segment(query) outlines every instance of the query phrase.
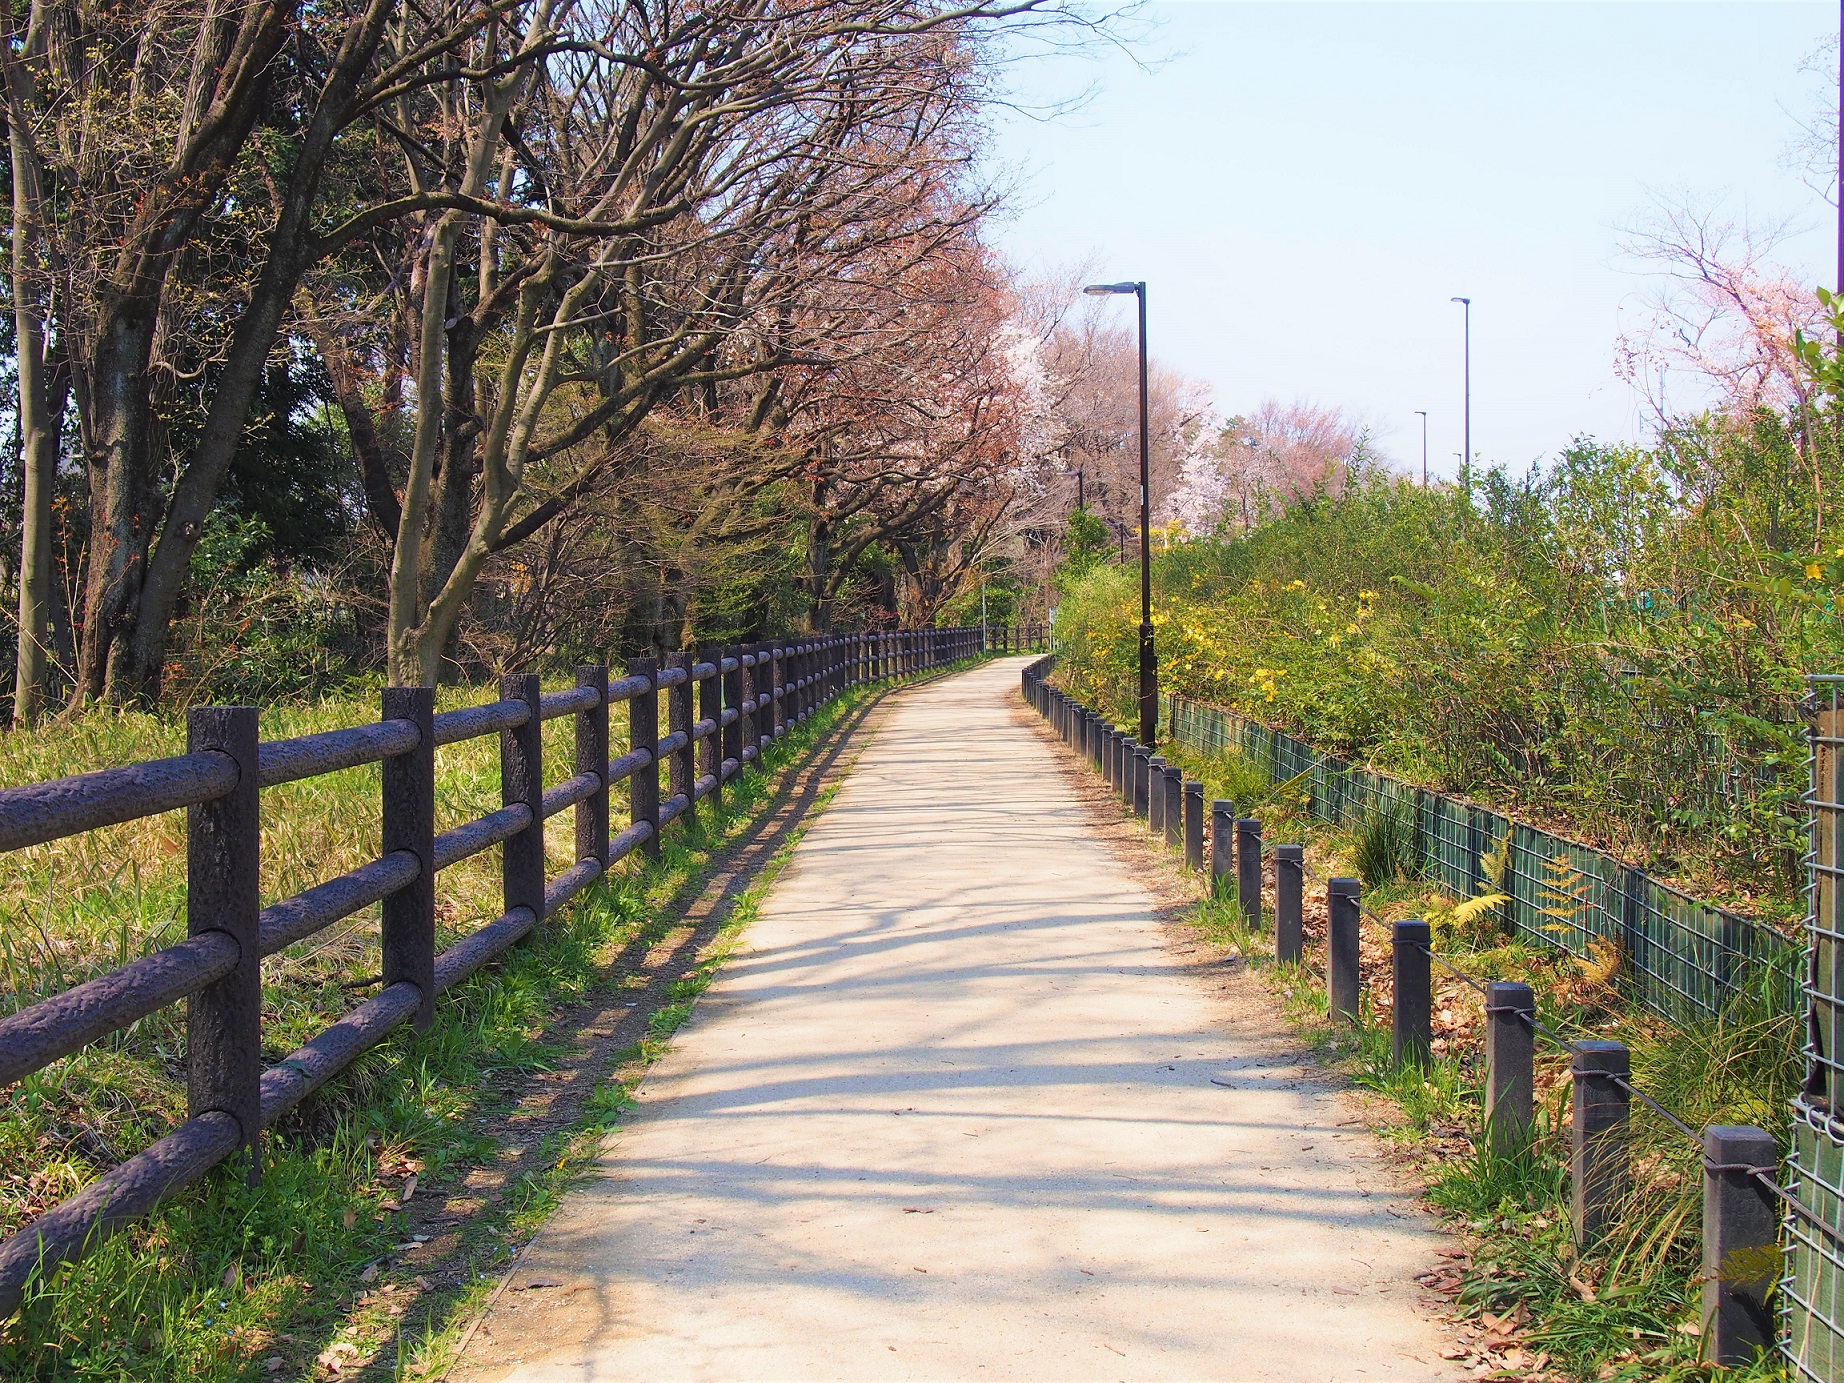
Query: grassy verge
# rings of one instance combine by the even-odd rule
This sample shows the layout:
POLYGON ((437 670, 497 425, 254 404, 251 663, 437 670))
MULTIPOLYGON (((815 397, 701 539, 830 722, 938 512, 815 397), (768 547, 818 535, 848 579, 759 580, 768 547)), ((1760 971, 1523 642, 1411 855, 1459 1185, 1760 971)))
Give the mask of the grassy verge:
POLYGON ((1747 1369, 1716 1370, 1702 1362, 1699 1327, 1701 1171, 1698 1148, 1642 1104, 1633 1108, 1633 1191, 1616 1228, 1596 1245, 1578 1252, 1570 1230, 1568 1163, 1569 1084, 1567 1054, 1539 1040, 1536 1127, 1526 1148, 1495 1154, 1482 1137, 1483 1004, 1475 989, 1436 967, 1434 1061, 1428 1069, 1397 1069, 1391 1060, 1388 922, 1410 916, 1432 920, 1438 952, 1457 969, 1479 979, 1521 980, 1533 986, 1542 1020, 1566 1037, 1619 1039, 1632 1051, 1634 1082, 1696 1128, 1712 1123, 1753 1124, 1780 1134, 1799 1072, 1798 1024, 1762 999, 1738 1004, 1719 1021, 1682 1025, 1666 1022, 1622 997, 1619 954, 1608 950, 1586 963, 1539 941, 1505 935, 1492 907, 1468 907, 1392 867, 1387 827, 1339 832, 1309 818, 1297 793, 1236 756, 1206 757, 1181 749, 1165 751, 1216 795, 1263 819, 1266 841, 1304 843, 1309 867, 1320 876, 1368 876, 1364 903, 1383 920, 1363 919, 1363 1021, 1355 1027, 1329 1021, 1323 982, 1325 930, 1323 887, 1308 881, 1305 965, 1275 963, 1271 931, 1251 932, 1229 900, 1201 902, 1195 924, 1211 942, 1240 952, 1323 1062, 1389 1101, 1395 1112, 1378 1131, 1415 1159, 1427 1182, 1426 1198, 1464 1235, 1468 1248, 1426 1284, 1450 1301, 1468 1359, 1489 1378, 1772 1381, 1790 1376, 1770 1357, 1747 1369))
MULTIPOLYGON (((753 894, 732 903, 719 933, 654 989, 644 1036, 607 1068, 574 1117, 532 1141, 507 1112, 558 1063, 573 1034, 555 1029, 558 1010, 643 983, 614 961, 646 952, 670 932, 716 852, 768 811, 785 771, 875 692, 844 697, 769 752, 766 774, 751 774, 691 831, 670 832, 659 861, 628 860, 493 968, 447 995, 427 1033, 399 1030, 275 1131, 266 1146, 263 1185, 252 1191, 237 1176, 213 1175, 45 1286, 0 1333, 0 1376, 26 1378, 222 1380, 251 1377, 428 1377, 446 1365, 457 1321, 466 1320, 627 1101, 627 1089, 685 1016, 753 908, 753 894), (422 1208, 443 1192, 468 1210, 438 1232, 448 1247, 439 1266, 427 1265, 422 1208), (491 1194, 470 1194, 483 1169, 497 1169, 491 1194)), ((168 816, 21 853, 1 890, 11 1006, 56 990, 184 933, 183 824, 168 816)), ((0 1228, 13 1228, 162 1132, 183 1114, 183 1034, 177 1009, 151 1018, 0 1093, 0 1228)), ((376 854, 376 767, 274 790, 265 802, 265 902, 376 854)), ((376 910, 276 957, 265 966, 265 1057, 271 1062, 363 997, 376 968, 376 910)), ((171 751, 180 728, 140 716, 104 718, 0 743, 0 781, 26 781, 171 751)), ((438 756, 438 830, 497 805, 496 745, 489 740, 445 748, 438 756)), ((438 910, 444 931, 457 936, 498 913, 498 876, 492 854, 441 874, 438 910)), ((352 702, 271 714, 264 737, 358 722, 368 712, 352 702)), ((568 721, 547 725, 546 761, 567 764, 568 721)), ((552 871, 568 861, 568 816, 554 820, 552 871)))

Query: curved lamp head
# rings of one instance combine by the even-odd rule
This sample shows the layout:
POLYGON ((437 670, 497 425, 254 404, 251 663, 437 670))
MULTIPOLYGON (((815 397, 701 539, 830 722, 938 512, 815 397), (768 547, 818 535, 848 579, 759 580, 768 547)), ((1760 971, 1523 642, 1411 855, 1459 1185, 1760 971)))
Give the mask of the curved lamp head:
POLYGON ((1089 295, 1134 294, 1141 292, 1145 286, 1143 282, 1122 282, 1120 283, 1089 285, 1084 288, 1084 293, 1089 295))
POLYGON ((1452 302, 1470 305, 1470 297, 1464 297, 1456 296, 1449 299, 1452 302))

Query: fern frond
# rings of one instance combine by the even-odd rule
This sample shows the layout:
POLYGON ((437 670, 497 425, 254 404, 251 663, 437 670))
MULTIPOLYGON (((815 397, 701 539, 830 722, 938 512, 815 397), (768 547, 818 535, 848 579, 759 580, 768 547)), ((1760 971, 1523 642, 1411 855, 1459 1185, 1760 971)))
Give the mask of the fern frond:
POLYGON ((1502 892, 1489 892, 1456 904, 1448 917, 1452 925, 1464 927, 1512 899, 1502 892))
POLYGON ((1494 892, 1504 890, 1506 872, 1508 868, 1512 832, 1508 829, 1505 835, 1492 850, 1481 856, 1480 863, 1483 876, 1494 892))

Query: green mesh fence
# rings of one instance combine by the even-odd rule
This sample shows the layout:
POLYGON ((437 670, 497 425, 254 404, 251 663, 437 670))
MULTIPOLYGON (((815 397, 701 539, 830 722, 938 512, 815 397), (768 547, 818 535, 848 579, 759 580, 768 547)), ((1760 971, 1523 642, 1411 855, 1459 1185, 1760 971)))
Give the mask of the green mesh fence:
POLYGON ((1486 891, 1494 874, 1510 899, 1503 911, 1517 931, 1547 941, 1585 959, 1598 959, 1617 946, 1623 975, 1635 999, 1674 1020, 1715 1016, 1743 993, 1763 994, 1787 1011, 1798 1001, 1799 944, 1769 926, 1691 897, 1590 846, 1511 821, 1500 814, 1350 763, 1246 717, 1179 697, 1161 697, 1161 714, 1175 740, 1203 752, 1235 751, 1263 768, 1274 783, 1298 779, 1315 818, 1346 826, 1382 810, 1413 814, 1415 849, 1427 877, 1455 896, 1471 897, 1486 891))

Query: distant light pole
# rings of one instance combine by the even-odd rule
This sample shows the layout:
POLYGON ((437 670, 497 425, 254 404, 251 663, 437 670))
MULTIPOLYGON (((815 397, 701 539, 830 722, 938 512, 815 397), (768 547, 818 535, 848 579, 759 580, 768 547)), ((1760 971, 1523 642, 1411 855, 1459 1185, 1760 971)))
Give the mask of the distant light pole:
POLYGON ((1428 487, 1428 412, 1424 410, 1414 410, 1422 421, 1422 453, 1421 482, 1424 489, 1428 487))
POLYGON ((1473 455, 1470 440, 1470 298, 1456 296, 1449 300, 1463 305, 1464 334, 1463 367, 1463 466, 1470 464, 1473 455))
POLYGON ((1140 740, 1149 747, 1157 742, 1157 668, 1151 612, 1150 550, 1150 452, 1148 406, 1148 379, 1145 281, 1087 285, 1083 291, 1090 295, 1134 294, 1138 306, 1141 584, 1141 616, 1138 656, 1139 680, 1140 740))

